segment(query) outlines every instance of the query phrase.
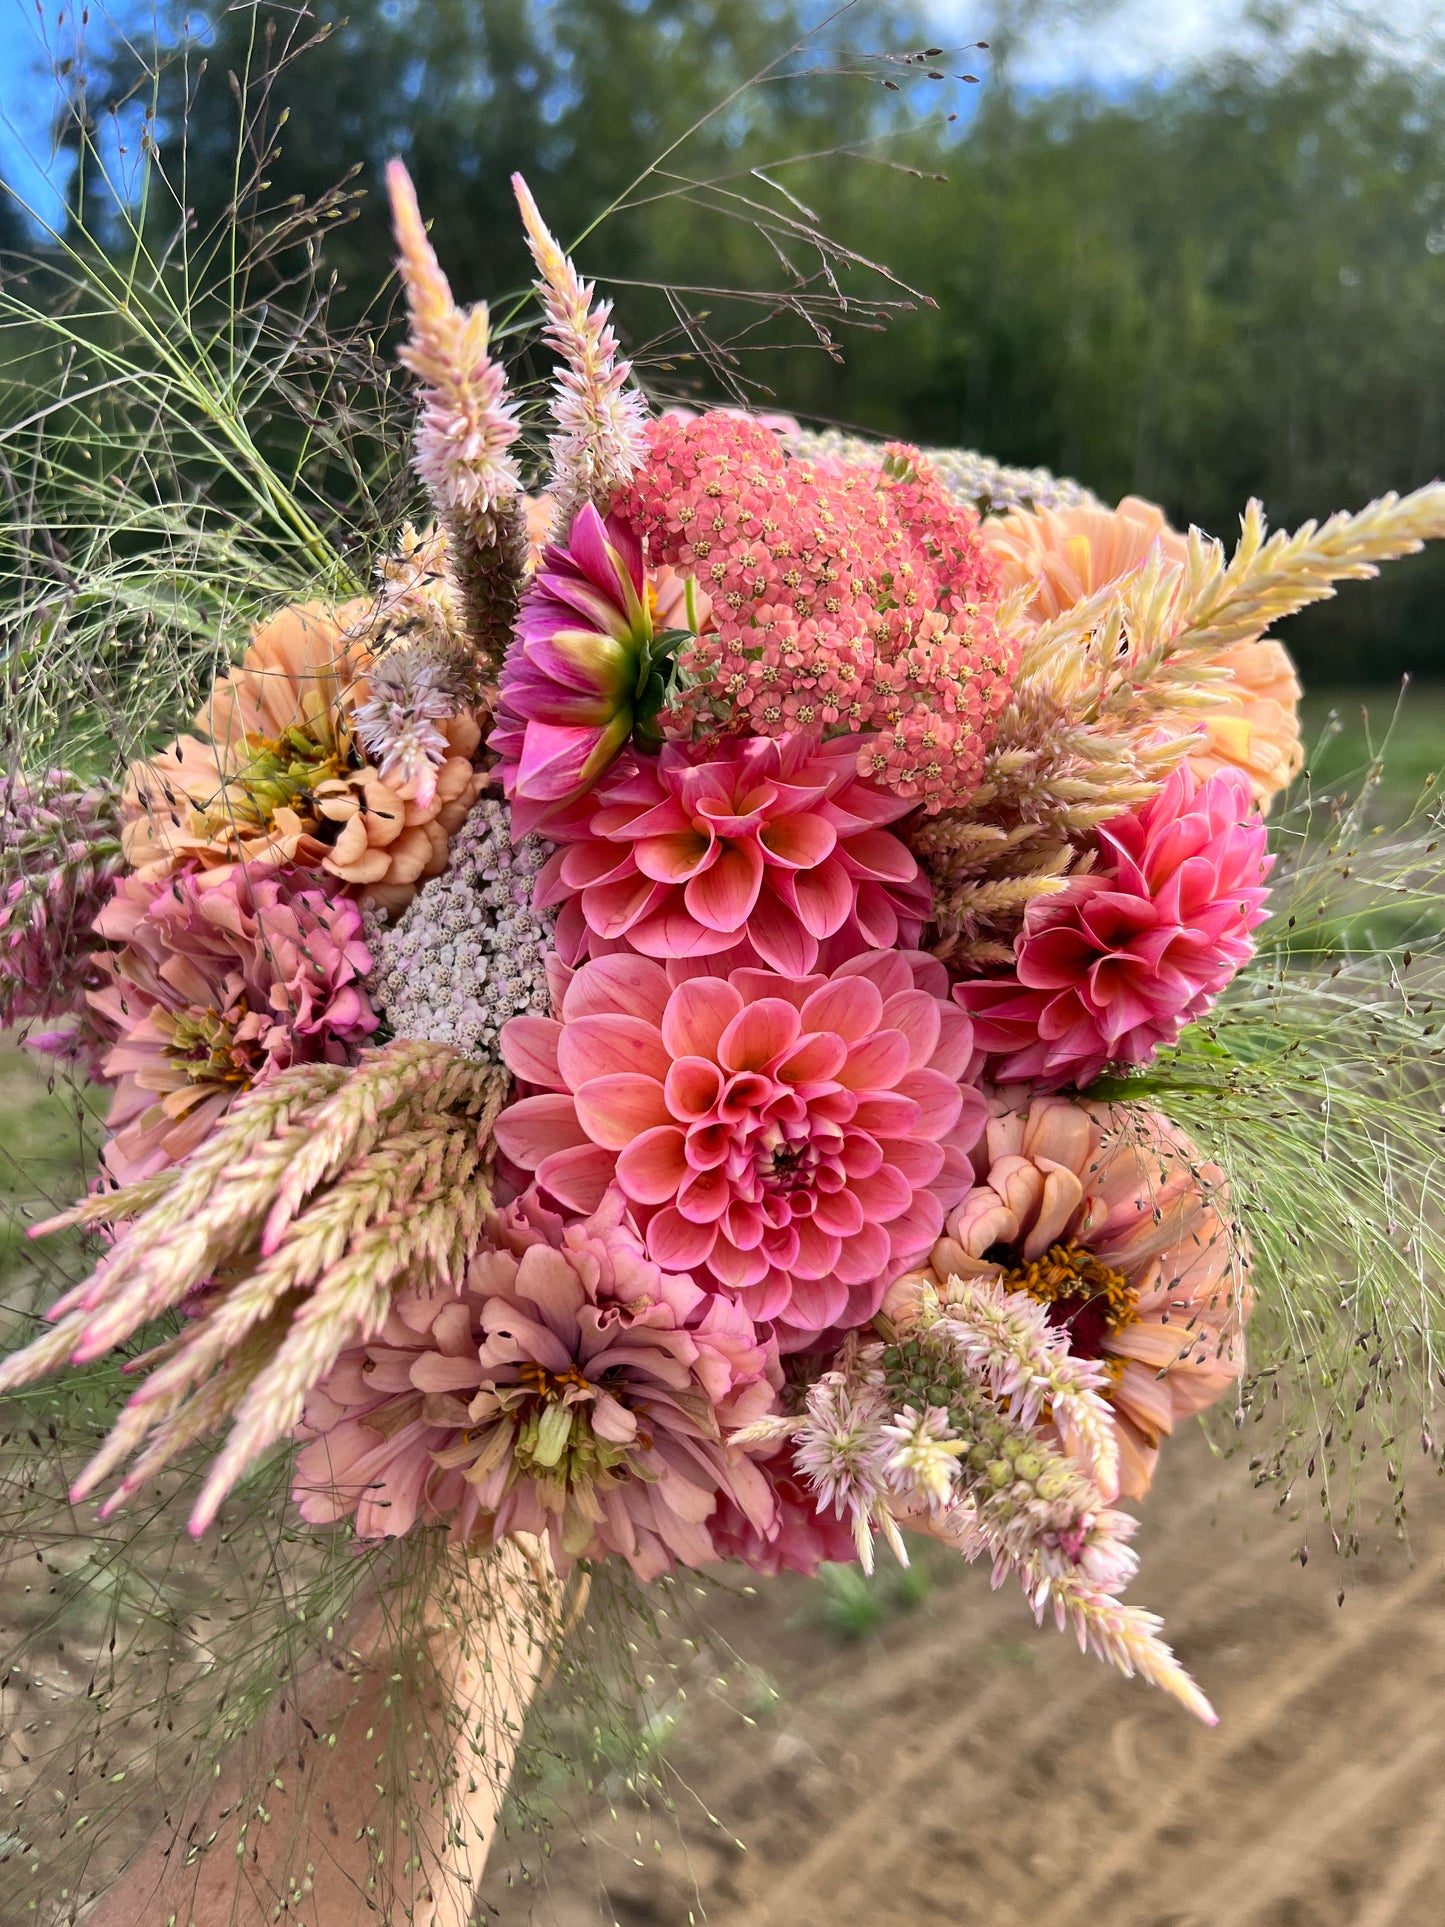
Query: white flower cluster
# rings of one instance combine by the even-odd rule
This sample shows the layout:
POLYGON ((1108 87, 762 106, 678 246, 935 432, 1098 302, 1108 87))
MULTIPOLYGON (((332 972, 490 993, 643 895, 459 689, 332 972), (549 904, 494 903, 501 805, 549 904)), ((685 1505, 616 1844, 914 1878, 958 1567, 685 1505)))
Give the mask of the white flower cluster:
POLYGON ((369 916, 365 935, 375 964, 368 992, 395 1037, 448 1044, 473 1061, 499 1062, 498 1038, 501 1027, 512 1016, 550 1009, 545 960, 553 945, 554 915, 531 910, 534 881, 548 854, 548 847, 535 835, 512 847, 508 807, 499 799, 485 796, 476 804, 452 842, 447 872, 426 884, 394 925, 369 916))
MULTIPOLYGON (((1075 506, 1100 506, 1096 497, 1079 483, 1055 476, 1046 470, 1011 467, 967 450, 929 448, 923 451, 950 497, 985 514, 1002 514, 1019 507, 1056 509, 1075 506)), ((840 459, 849 465, 868 466, 876 463, 881 453, 878 445, 836 430, 800 431, 787 437, 787 446, 809 460, 840 459)))

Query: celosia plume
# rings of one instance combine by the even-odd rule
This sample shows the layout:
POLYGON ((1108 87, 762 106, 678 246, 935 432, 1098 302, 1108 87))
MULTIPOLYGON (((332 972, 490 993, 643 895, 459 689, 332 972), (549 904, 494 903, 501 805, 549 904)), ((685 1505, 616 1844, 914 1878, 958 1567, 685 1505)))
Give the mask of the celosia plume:
POLYGON ((0 1030, 40 1023, 59 1027, 28 1036, 30 1045, 59 1057, 79 1057, 92 1075, 97 1074, 104 1041, 96 1034, 84 996, 96 980, 96 954, 104 943, 94 926, 123 862, 116 791, 103 784, 86 784, 68 771, 57 769, 33 780, 14 773, 0 788, 0 1030))
POLYGON ((546 316, 545 337, 560 358, 551 407, 558 432, 550 438, 556 535, 565 537, 578 510, 589 502, 605 512, 615 492, 629 479, 645 455, 646 402, 629 383, 631 364, 618 356, 618 342, 610 324, 611 302, 594 304, 595 288, 583 281, 546 226, 522 175, 514 174, 512 183, 540 277, 538 286, 546 316))
POLYGON ((459 309, 427 236, 409 174, 400 159, 387 165, 387 184, 412 330, 398 358, 422 383, 422 412, 416 435, 415 466, 451 536, 452 558, 464 599, 472 642, 493 673, 502 660, 514 615, 526 550, 519 510, 520 474, 511 450, 521 431, 516 411, 507 394, 505 370, 490 352, 490 315, 485 301, 459 309))

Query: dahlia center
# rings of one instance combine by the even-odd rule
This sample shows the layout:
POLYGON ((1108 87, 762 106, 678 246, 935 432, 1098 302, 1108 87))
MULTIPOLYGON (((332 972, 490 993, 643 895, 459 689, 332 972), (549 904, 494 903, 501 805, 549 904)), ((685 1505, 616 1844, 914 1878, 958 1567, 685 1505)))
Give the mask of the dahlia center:
POLYGON ((1032 1262, 1009 1265, 1002 1280, 1008 1290, 1025 1292, 1046 1305, 1049 1324, 1067 1330, 1071 1351, 1080 1358, 1101 1358, 1106 1339, 1135 1320, 1137 1295, 1121 1271, 1103 1264, 1094 1254, 1076 1243, 1058 1243, 1032 1262))

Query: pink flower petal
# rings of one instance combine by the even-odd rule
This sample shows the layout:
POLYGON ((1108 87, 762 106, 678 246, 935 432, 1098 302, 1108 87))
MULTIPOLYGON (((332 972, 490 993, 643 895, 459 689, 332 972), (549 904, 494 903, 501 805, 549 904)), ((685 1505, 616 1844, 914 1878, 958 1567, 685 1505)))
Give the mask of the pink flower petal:
POLYGON ((763 878, 763 858, 755 840, 741 842, 729 841, 719 846, 717 860, 686 884, 683 898, 689 915, 710 930, 734 934, 742 930, 755 906, 763 878))
POLYGON ((765 998, 744 1008, 729 1024, 718 1043, 718 1060, 725 1068, 732 1071, 762 1071, 796 1042, 801 1029, 799 1014, 792 1005, 779 998, 765 998))
POLYGON ((494 1137, 503 1153, 525 1169, 535 1169, 547 1158, 560 1151, 587 1143, 588 1139, 578 1120, 574 1100, 570 1095, 548 1095, 522 1099, 502 1109, 494 1125, 494 1137))
POLYGON ((587 1016, 619 1014, 659 1023, 672 991, 665 972, 654 962, 624 953, 599 959, 578 970, 567 988, 562 1005, 562 1018, 567 1025, 587 1016))
POLYGON ((634 1073, 612 1073, 581 1082, 575 1092, 576 1116, 592 1142, 608 1149, 622 1151, 641 1133, 672 1122, 662 1087, 654 1078, 634 1073))
POLYGON ((661 1031, 664 1044, 673 1057, 712 1057, 724 1030, 743 1007, 743 997, 728 981, 714 978, 698 978, 681 985, 672 992, 661 1020, 661 1031))
POLYGON ((638 1017, 612 1014, 583 1017, 564 1025, 558 1045, 558 1064, 563 1076, 573 1091, 590 1080, 619 1072, 637 1072, 661 1084, 667 1075, 669 1060, 656 1025, 638 1017))
POLYGON ((616 1178, 630 1200, 645 1205, 660 1205, 672 1201, 689 1170, 683 1132, 673 1125, 649 1130, 636 1139, 616 1160, 616 1178))
POLYGON ((500 1032, 500 1046, 504 1062, 516 1077, 546 1089, 563 1090, 567 1087, 557 1062, 557 1044, 563 1026, 553 1020, 538 1016, 525 1015, 509 1019, 500 1032))

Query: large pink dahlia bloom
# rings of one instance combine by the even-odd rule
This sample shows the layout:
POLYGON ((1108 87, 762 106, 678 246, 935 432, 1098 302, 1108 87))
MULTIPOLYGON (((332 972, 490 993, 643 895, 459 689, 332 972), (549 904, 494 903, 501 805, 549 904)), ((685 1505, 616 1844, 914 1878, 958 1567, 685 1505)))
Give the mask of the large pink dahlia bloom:
POLYGON ((751 967, 681 981, 650 960, 624 952, 588 963, 571 979, 559 1021, 529 1015, 511 1020, 502 1031, 501 1050, 514 1074, 539 1090, 503 1111, 495 1130, 501 1149, 568 1209, 590 1210, 614 1181, 629 1199, 653 1261, 738 1297, 752 1318, 775 1320, 782 1349, 796 1349, 827 1328, 860 1326, 874 1314, 890 1281, 929 1248, 972 1176, 967 1154, 983 1123, 983 1099, 967 1080, 973 1055, 972 1027, 946 1002, 943 966, 917 953, 871 952, 826 975, 789 978, 751 967))
POLYGON ((177 876, 157 884, 126 877, 96 921, 97 932, 118 948, 97 960, 105 981, 87 995, 101 1033, 114 1041, 103 1059, 104 1076, 116 1083, 103 1162, 114 1181, 128 1183, 177 1162, 202 1142, 239 1092, 296 1062, 347 1062, 378 1025, 363 984, 370 967, 357 904, 271 872, 237 866, 208 889, 191 876, 177 876))
POLYGON ((549 832, 570 845, 558 851, 538 881, 538 907, 560 904, 558 950, 572 963, 587 955, 593 939, 620 940, 643 954, 662 958, 716 956, 746 940, 762 963, 787 974, 805 974, 817 967, 820 941, 842 935, 856 951, 914 945, 929 911, 929 890, 917 864, 901 840, 882 827, 907 813, 910 804, 857 776, 857 746, 846 738, 823 743, 798 732, 775 738, 731 739, 708 746, 666 745, 658 756, 641 756, 549 832))
POLYGON ((768 1482, 746 1454, 727 1443, 727 1433, 771 1411, 779 1378, 775 1353, 734 1300, 708 1293, 649 1262, 615 1189, 587 1221, 567 1223, 530 1201, 513 1207, 493 1224, 489 1247, 474 1258, 461 1294, 403 1290, 377 1337, 348 1351, 307 1401, 295 1485, 302 1516, 315 1524, 352 1516, 361 1538, 401 1536, 419 1520, 447 1525, 461 1544, 492 1543, 512 1531, 549 1535, 558 1565, 615 1552, 649 1580, 676 1563, 701 1566, 718 1557, 707 1524, 719 1505, 764 1538, 773 1524, 774 1502, 768 1482))
POLYGON ((655 630, 640 541, 625 524, 587 505, 574 518, 565 544, 548 545, 526 592, 500 682, 499 725, 489 740, 502 759, 503 779, 519 835, 534 828, 593 784, 627 743, 649 691, 655 630))
POLYGON ((1250 933, 1265 917, 1266 831, 1242 772, 1223 769, 1200 783, 1185 764, 1144 807, 1108 822, 1099 832, 1101 865, 1054 896, 1033 900, 1016 943, 1013 973, 961 983, 953 995, 974 1019, 976 1041, 996 1079, 1036 1082, 1046 1088, 1087 1084, 1110 1064, 1144 1065, 1210 1005, 1254 952, 1250 933))
MULTIPOLYGON (((1161 1443, 1186 1419, 1216 1403, 1245 1369, 1243 1329, 1251 1307, 1247 1245, 1229 1219, 1225 1176, 1161 1115, 1141 1107, 1095 1105, 1015 1088, 995 1095, 983 1144, 974 1156, 981 1178, 952 1213, 925 1274, 945 1296, 952 1277, 993 1281, 1040 1302, 1076 1357, 1103 1361, 1109 1374, 1105 1389, 1119 1448, 1119 1493, 1139 1497, 1151 1483, 1161 1443)), ((890 1295, 888 1310, 906 1324, 919 1279, 904 1279, 890 1295)))

